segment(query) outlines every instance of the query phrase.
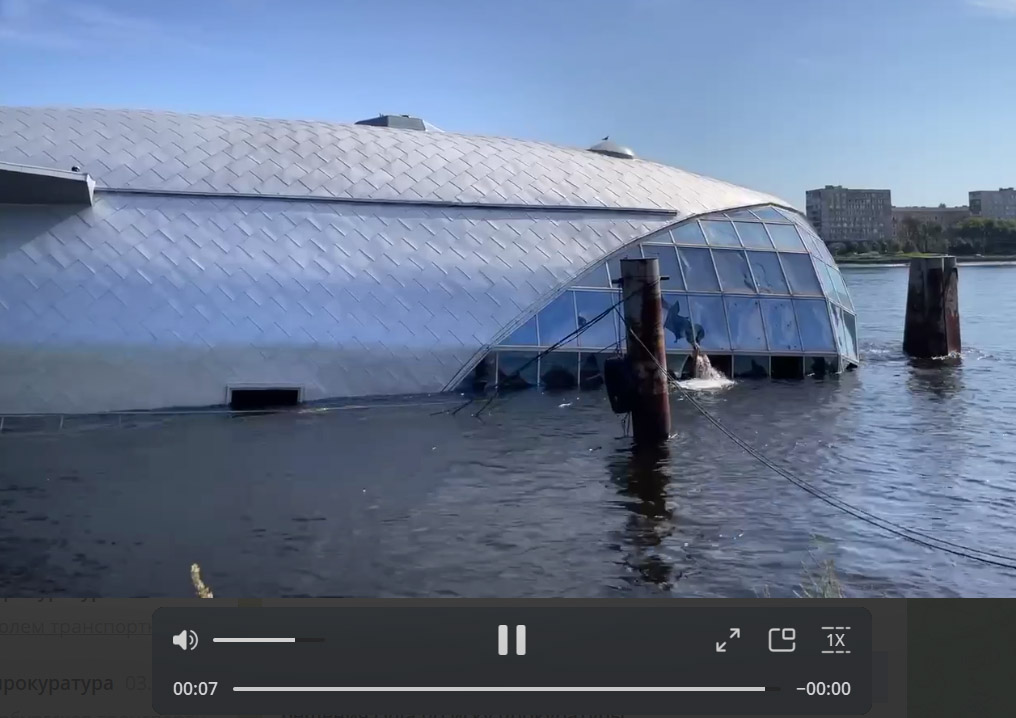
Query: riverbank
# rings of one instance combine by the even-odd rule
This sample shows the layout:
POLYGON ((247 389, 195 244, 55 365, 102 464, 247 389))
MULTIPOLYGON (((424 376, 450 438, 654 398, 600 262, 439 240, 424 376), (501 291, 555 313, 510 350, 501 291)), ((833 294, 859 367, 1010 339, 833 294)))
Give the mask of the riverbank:
MULTIPOLYGON (((935 254, 909 253, 886 255, 841 255, 836 257, 837 265, 875 265, 898 264, 908 264, 913 257, 940 256, 935 254)), ((969 263, 1002 262, 1016 262, 1016 255, 972 255, 968 256, 956 256, 957 262, 961 264, 969 263)))

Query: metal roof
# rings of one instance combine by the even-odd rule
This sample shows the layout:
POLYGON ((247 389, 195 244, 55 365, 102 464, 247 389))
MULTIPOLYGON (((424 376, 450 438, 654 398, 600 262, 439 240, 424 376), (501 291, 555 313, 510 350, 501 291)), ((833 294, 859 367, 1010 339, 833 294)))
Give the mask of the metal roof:
POLYGON ((98 189, 344 199, 670 210, 685 215, 764 203, 792 206, 777 197, 654 162, 617 159, 581 149, 566 148, 540 142, 350 124, 198 115, 155 111, 0 107, 0 161, 49 167, 79 167, 96 179, 98 189))
MULTIPOLYGON (((301 386, 306 400, 347 396, 428 392, 447 389, 494 345, 595 265, 602 266, 631 244, 695 215, 781 201, 767 195, 644 160, 622 159, 542 143, 397 128, 111 110, 0 108, 0 162, 67 169, 76 166, 96 181, 95 203, 88 207, 0 205, 0 235, 9 241, 0 256, 0 364, 11 369, 0 385, 0 412, 93 411, 219 404, 228 384, 301 386)), ((763 232, 761 218, 746 213, 763 232)))

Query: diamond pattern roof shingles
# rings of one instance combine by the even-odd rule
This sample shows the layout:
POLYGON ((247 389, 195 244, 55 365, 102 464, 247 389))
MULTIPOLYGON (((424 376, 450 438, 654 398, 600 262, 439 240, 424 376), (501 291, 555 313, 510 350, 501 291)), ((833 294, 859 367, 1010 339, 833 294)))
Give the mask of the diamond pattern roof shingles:
POLYGON ((674 210, 684 215, 730 207, 765 203, 788 204, 772 196, 646 160, 623 160, 540 142, 319 122, 210 116, 152 111, 0 107, 0 161, 66 169, 76 165, 95 178, 99 188, 309 197, 453 202, 486 204, 590 206, 674 210))

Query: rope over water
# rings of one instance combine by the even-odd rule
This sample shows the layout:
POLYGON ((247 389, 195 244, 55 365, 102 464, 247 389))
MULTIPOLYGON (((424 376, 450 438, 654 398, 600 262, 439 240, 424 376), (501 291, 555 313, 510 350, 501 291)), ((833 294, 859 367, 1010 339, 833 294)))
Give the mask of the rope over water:
MULTIPOLYGON (((801 489, 831 506, 881 530, 927 548, 970 559, 992 566, 1016 570, 1016 557, 953 542, 910 528, 857 507, 811 484, 778 465, 738 436, 700 404, 688 390, 679 383, 674 383, 684 398, 701 414, 727 437, 760 463, 801 489)), ((645 348, 638 336, 629 328, 628 333, 645 348)), ((665 369, 657 362, 659 369, 665 369)))

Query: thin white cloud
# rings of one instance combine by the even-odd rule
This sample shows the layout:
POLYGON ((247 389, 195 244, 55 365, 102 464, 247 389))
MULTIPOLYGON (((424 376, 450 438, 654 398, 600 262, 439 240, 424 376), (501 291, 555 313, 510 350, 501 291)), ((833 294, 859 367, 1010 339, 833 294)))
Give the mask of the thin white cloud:
POLYGON ((148 18, 112 9, 99 0, 0 0, 0 45, 16 45, 55 50, 93 50, 135 48, 166 42, 188 45, 193 44, 177 31, 169 31, 148 18))
POLYGON ((982 11, 998 16, 1016 18, 1016 0, 967 0, 968 5, 982 11))

